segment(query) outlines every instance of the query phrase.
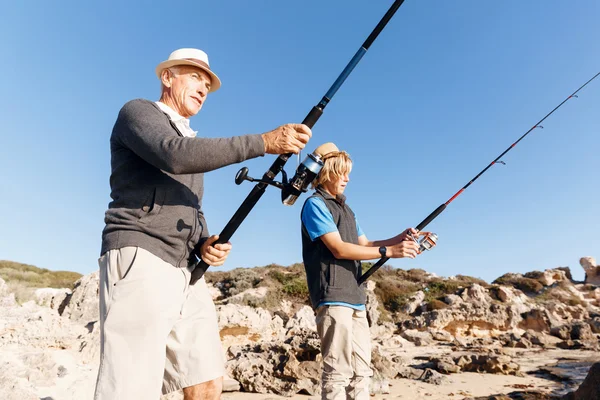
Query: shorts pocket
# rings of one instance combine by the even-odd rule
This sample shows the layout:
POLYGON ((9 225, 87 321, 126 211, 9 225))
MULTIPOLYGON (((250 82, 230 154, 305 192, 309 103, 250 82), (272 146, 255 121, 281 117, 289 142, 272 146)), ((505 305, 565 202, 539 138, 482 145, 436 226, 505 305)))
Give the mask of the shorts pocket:
POLYGON ((108 297, 106 307, 106 315, 110 311, 110 307, 113 302, 116 290, 124 283, 130 279, 134 269, 139 252, 139 247, 126 247, 118 250, 116 261, 115 263, 110 265, 111 270, 109 276, 108 297))

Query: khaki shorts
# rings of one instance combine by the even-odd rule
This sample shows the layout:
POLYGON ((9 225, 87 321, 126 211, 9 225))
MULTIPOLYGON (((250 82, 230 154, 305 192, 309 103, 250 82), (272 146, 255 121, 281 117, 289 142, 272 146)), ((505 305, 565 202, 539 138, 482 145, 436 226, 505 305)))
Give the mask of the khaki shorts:
POLYGON ((194 286, 189 286, 190 270, 177 268, 139 247, 126 247, 106 252, 99 260, 100 270, 100 303, 101 357, 95 396, 95 400, 159 399, 161 390, 164 394, 224 376, 224 358, 220 340, 215 307, 204 279, 199 280, 194 286))

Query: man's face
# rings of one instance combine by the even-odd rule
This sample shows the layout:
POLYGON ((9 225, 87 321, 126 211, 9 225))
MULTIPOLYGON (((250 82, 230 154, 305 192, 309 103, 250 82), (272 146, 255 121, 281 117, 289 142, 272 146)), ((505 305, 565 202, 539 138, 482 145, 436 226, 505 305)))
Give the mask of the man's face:
POLYGON ((195 115, 199 112, 203 105, 211 86, 211 79, 209 74, 199 68, 191 66, 178 66, 174 74, 171 74, 168 79, 170 84, 170 97, 173 102, 174 110, 184 117, 189 118, 195 115))

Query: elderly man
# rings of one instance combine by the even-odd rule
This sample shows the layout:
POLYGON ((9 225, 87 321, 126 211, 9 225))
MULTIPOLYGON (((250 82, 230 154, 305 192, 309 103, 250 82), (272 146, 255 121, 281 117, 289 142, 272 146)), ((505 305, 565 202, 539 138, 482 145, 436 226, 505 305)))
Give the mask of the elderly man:
POLYGON ((100 302, 101 358, 95 395, 96 400, 158 399, 162 393, 183 389, 185 400, 220 399, 224 366, 215 308, 203 278, 191 287, 188 260, 195 245, 201 243, 200 255, 210 266, 223 265, 231 249, 231 244, 214 244, 218 236, 210 236, 201 206, 203 193, 203 174, 230 164, 269 154, 297 153, 304 148, 311 135, 310 128, 301 124, 286 124, 266 133, 214 139, 196 137, 196 132, 190 128, 188 119, 200 111, 209 94, 220 87, 220 80, 210 68, 207 55, 203 51, 195 49, 178 49, 156 67, 156 73, 162 84, 162 93, 158 103, 140 99, 127 102, 120 111, 110 139, 112 173, 110 177, 111 201, 105 216, 100 264, 100 302))

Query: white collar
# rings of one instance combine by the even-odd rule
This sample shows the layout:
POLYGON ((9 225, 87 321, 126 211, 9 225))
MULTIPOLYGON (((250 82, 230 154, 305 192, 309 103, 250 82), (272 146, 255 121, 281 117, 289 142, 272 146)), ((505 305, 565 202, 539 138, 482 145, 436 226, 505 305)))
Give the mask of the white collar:
POLYGON ((167 114, 170 119, 179 129, 183 136, 190 137, 194 137, 197 135, 197 131, 192 130, 189 123, 189 119, 182 116, 175 111, 170 107, 163 102, 157 101, 156 104, 163 112, 167 114))

